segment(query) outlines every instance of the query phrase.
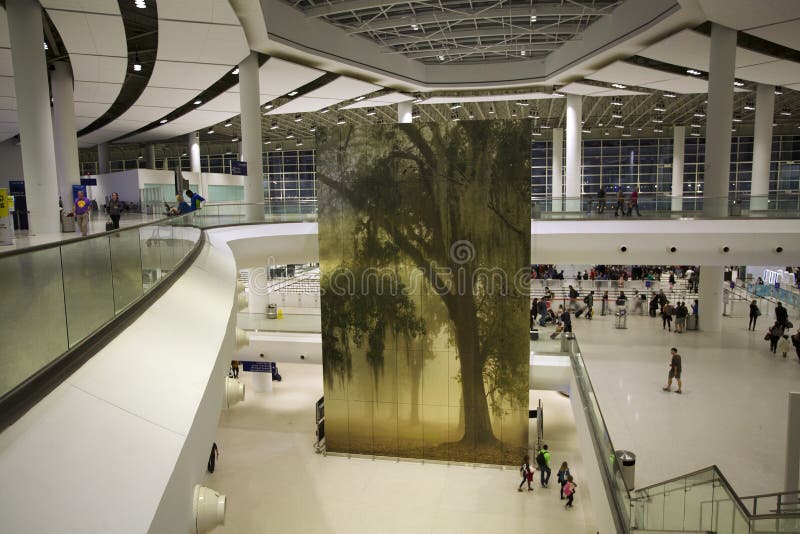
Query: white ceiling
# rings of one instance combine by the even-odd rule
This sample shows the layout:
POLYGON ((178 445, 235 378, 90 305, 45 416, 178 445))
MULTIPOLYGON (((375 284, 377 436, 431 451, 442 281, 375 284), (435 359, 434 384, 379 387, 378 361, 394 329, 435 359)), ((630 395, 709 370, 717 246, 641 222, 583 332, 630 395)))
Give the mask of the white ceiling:
MULTIPOLYGON (((800 49, 800 19, 793 20, 777 24, 750 29, 746 32, 753 35, 796 50, 800 49)), ((795 1, 795 15, 799 6, 795 1)))
POLYGON ((59 9, 92 13, 119 14, 118 2, 111 0, 40 0, 40 2, 46 9, 59 9))
POLYGON ((224 24, 238 26, 240 23, 235 13, 230 7, 228 2, 219 0, 170 0, 166 2, 162 1, 158 3, 158 8, 159 18, 166 21, 173 20, 204 22, 218 24, 224 24))
POLYGON ((397 104, 398 103, 412 101, 416 97, 401 93, 394 92, 353 103, 342 108, 343 109, 356 109, 372 107, 378 107, 397 104))
MULTIPOLYGON (((666 63, 705 71, 709 71, 710 49, 710 38, 706 35, 691 30, 685 29, 662 40, 638 53, 638 55, 666 63)), ((735 66, 740 67, 773 61, 778 58, 738 47, 736 54, 735 66)))
POLYGON ((644 92, 625 89, 611 89, 585 84, 578 82, 574 82, 560 88, 559 91, 564 93, 584 95, 587 96, 631 96, 649 94, 644 92))
POLYGON ((206 23, 163 20, 159 9, 159 40, 157 60, 185 62, 194 62, 204 64, 219 64, 229 67, 237 64, 249 54, 249 48, 243 30, 238 24, 234 26, 206 23))
POLYGON ((774 85, 788 85, 800 83, 800 63, 784 60, 780 60, 772 62, 756 65, 736 69, 736 76, 741 79, 774 85))
POLYGON ((798 14, 798 0, 698 0, 699 5, 708 19, 734 29, 741 30, 763 26, 797 18, 798 14))
POLYGON ((310 92, 268 112, 269 115, 300 113, 318 111, 326 107, 382 89, 380 86, 345 76, 340 76, 324 86, 310 92))
POLYGON ((560 95, 554 95, 550 93, 536 92, 530 92, 511 95, 506 94, 496 95, 486 95, 470 97, 453 97, 449 96, 431 97, 420 104, 437 104, 460 103, 485 102, 528 100, 550 99, 557 98, 564 98, 560 95))
POLYGON ((673 78, 674 74, 629 63, 622 61, 617 61, 603 68, 589 76, 590 79, 609 83, 621 83, 627 85, 640 86, 673 78))
MULTIPOLYGON (((262 99, 262 103, 287 94, 311 82, 324 75, 324 71, 297 64, 271 56, 259 70, 259 84, 261 97, 271 97, 266 100, 262 99)), ((238 85, 228 91, 239 93, 238 85)))

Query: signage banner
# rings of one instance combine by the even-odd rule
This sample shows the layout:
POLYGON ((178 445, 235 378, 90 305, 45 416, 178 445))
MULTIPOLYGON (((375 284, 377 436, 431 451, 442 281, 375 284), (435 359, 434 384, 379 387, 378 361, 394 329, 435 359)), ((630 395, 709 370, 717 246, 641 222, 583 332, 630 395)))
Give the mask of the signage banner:
POLYGON ((0 188, 0 219, 7 217, 9 214, 9 208, 10 208, 9 204, 10 198, 5 188, 0 188))
POLYGON ((253 361, 241 361, 242 366, 242 370, 246 372, 253 372, 272 373, 274 364, 273 362, 253 361))

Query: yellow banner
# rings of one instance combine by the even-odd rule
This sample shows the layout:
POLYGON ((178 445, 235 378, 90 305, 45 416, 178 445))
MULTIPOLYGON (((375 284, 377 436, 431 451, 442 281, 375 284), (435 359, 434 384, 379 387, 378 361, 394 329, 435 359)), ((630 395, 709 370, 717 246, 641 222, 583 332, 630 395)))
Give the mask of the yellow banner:
POLYGON ((0 188, 0 218, 3 218, 9 216, 9 202, 11 198, 7 195, 7 190, 3 188, 0 188))

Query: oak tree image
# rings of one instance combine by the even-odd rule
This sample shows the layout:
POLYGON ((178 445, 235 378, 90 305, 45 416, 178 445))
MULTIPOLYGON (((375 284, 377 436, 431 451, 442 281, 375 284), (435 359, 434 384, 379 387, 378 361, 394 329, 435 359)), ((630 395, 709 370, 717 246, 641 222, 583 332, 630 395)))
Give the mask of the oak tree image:
MULTIPOLYGON (((530 262, 530 125, 528 121, 476 121, 363 127, 345 126, 317 131, 317 173, 319 209, 322 303, 323 357, 326 385, 350 380, 355 346, 364 348, 376 391, 384 363, 384 342, 388 335, 416 343, 420 350, 408 352, 412 395, 419 395, 419 376, 427 358, 433 358, 429 341, 443 330, 458 354, 458 380, 463 405, 461 438, 448 444, 451 456, 500 463, 516 454, 526 440, 503 438, 506 413, 528 411, 528 270, 530 262), (409 293, 413 272, 419 275, 425 293, 439 300, 440 306, 420 307, 409 293), (333 238, 341 248, 324 246, 327 238, 333 238), (349 291, 337 291, 348 276, 349 291), (390 292, 381 281, 395 279, 390 292), (363 276, 377 270, 378 276, 363 276)), ((523 429, 517 419, 512 434, 527 436, 527 418, 523 429)))

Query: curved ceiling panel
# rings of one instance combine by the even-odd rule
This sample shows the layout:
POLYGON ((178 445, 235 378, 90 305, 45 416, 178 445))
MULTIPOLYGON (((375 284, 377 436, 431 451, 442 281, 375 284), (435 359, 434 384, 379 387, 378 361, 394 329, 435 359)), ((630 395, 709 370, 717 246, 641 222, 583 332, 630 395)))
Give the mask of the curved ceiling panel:
POLYGON ((344 76, 342 76, 321 87, 296 98, 281 106, 268 112, 269 115, 311 112, 320 110, 326 107, 383 89, 381 86, 344 76))
POLYGON ((128 57, 125 26, 116 0, 42 0, 42 4, 61 37, 72 66, 75 89, 74 93, 76 122, 87 126, 107 112, 118 96, 125 80, 128 57))

